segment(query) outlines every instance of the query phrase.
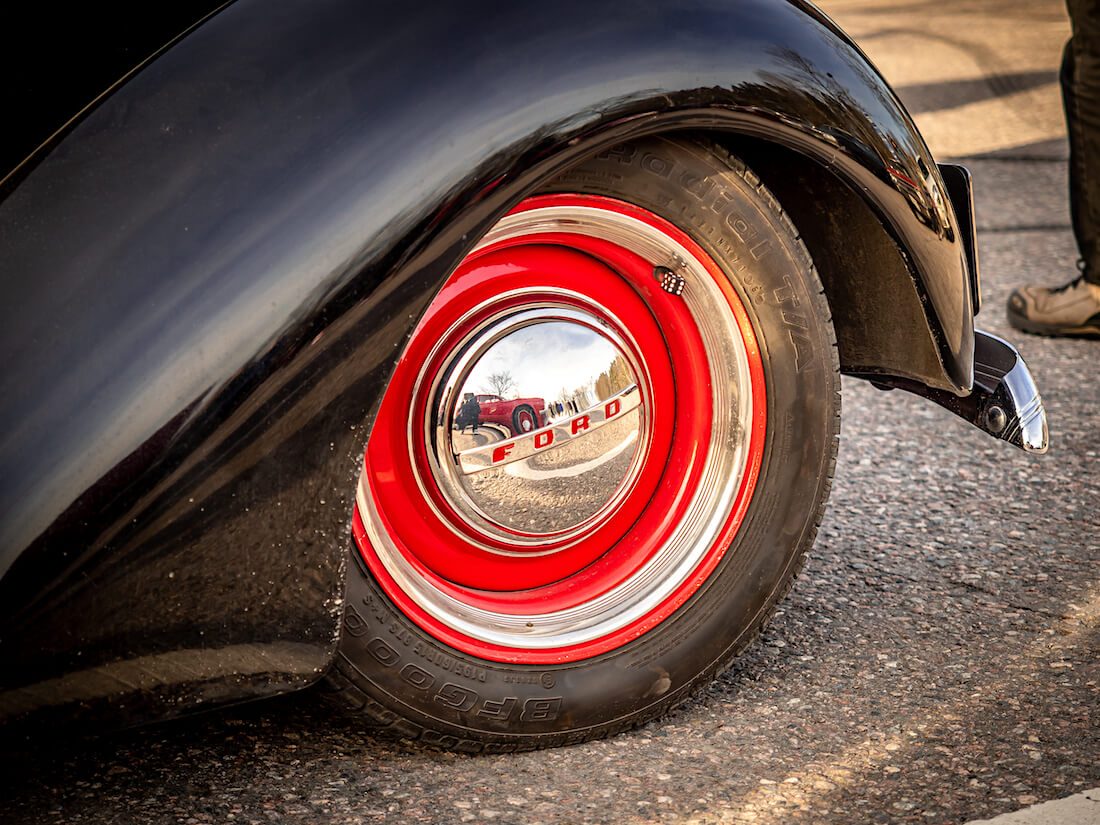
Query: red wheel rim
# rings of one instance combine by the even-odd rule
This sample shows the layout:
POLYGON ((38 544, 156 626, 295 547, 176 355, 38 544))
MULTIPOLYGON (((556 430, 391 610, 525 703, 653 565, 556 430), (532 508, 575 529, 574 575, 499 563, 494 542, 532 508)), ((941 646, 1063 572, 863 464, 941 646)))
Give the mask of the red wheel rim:
MULTIPOLYGON (((376 421, 360 483, 353 533, 365 562, 391 600, 427 633, 458 649, 490 660, 536 664, 579 660, 615 649, 655 627, 692 596, 724 557, 745 515, 759 471, 766 429, 764 373, 752 325, 728 278, 703 249, 668 221, 628 203, 594 196, 560 195, 531 198, 512 211, 460 265, 423 317, 397 367, 376 421), (567 323, 613 343, 637 385, 637 433, 631 468, 604 507, 559 529, 534 532, 472 517, 439 467, 454 452, 431 447, 442 431, 431 394, 481 332, 519 318, 524 324, 567 323), (672 262, 681 263, 688 287, 680 296, 672 262), (734 386, 729 402, 714 387, 734 386)), ((550 427, 541 422, 525 438, 551 440, 550 427)), ((559 426, 578 428, 579 412, 559 426)), ((456 438, 449 428, 443 442, 453 447, 456 438)))

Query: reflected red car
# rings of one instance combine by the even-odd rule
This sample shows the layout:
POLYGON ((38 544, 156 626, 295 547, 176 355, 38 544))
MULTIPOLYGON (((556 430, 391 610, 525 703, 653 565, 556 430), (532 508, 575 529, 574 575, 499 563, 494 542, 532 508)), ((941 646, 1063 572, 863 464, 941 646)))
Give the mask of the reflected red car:
POLYGON ((544 399, 535 397, 506 400, 497 395, 481 394, 476 396, 481 409, 479 424, 496 424, 507 428, 512 435, 518 435, 545 425, 546 421, 545 411, 546 403, 544 399))

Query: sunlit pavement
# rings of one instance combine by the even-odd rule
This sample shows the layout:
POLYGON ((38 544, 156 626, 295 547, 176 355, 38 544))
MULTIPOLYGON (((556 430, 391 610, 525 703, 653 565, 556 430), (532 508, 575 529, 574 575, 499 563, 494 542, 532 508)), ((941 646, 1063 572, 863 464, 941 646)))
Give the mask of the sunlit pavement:
POLYGON ((1057 75, 1063 46, 1069 34, 1069 22, 1062 0, 975 0, 896 2, 885 0, 827 0, 819 5, 855 39, 901 96, 937 159, 1003 155, 1065 159, 1067 148, 1057 75))
MULTIPOLYGON (((954 3, 900 3, 829 0, 820 5, 851 34, 899 92, 937 159, 961 158, 975 173, 983 254, 998 244, 989 234, 1039 232, 1058 236, 1060 252, 1069 229, 1064 180, 1068 149, 1057 70, 1070 25, 1062 2, 1005 2, 982 0, 954 3), (1008 188, 1007 203, 990 204, 989 193, 1008 188)), ((1055 800, 979 822, 1001 825, 1097 825, 1100 821, 1100 788, 1056 800, 1063 788, 1055 787, 1049 795, 1055 800)), ((996 314, 997 330, 1018 341, 1020 335, 1003 325, 1004 277, 1012 277, 1013 261, 1003 259, 999 248, 993 256, 982 254, 988 279, 996 287, 985 316, 996 314)), ((1062 255, 1047 262, 1051 273, 1037 273, 1036 282, 1056 284, 1070 279, 1073 248, 1069 245, 1069 261, 1062 255)), ((1079 349, 1085 372, 1095 378, 1100 363, 1100 345, 1079 349)), ((1092 557, 1091 627, 1096 625, 1095 553, 1092 557)), ((1100 472, 1094 455, 1085 470, 1100 472)), ((1093 413, 1094 433, 1100 426, 1100 413, 1093 413)), ((990 328, 984 315, 978 324, 990 328)), ((1096 644, 1090 647, 1095 664, 1096 644)))

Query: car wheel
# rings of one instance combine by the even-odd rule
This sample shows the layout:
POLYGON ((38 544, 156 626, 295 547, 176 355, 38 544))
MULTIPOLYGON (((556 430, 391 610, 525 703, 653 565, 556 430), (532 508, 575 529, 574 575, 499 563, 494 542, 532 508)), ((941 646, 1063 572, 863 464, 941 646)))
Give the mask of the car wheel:
POLYGON ((536 415, 532 407, 528 405, 522 405, 513 412, 513 429, 515 434, 527 433, 535 429, 537 420, 536 415))
POLYGON ((655 138, 613 149, 571 170, 506 215, 464 260, 431 305, 408 344, 379 411, 360 474, 343 637, 329 686, 341 700, 401 735, 456 749, 513 750, 582 741, 627 728, 659 715, 714 678, 757 634, 791 584, 820 521, 834 466, 839 416, 838 358, 828 308, 808 253, 776 201, 741 162, 709 143, 655 138), (509 370, 521 394, 559 399, 547 425, 489 445, 467 448, 445 422, 480 375, 509 370))

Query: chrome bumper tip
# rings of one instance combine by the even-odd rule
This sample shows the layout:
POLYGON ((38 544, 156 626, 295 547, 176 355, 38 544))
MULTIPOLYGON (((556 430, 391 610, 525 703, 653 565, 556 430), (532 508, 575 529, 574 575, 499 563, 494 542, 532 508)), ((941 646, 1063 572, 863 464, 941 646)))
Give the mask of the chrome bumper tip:
POLYGON ((875 386, 885 389, 900 388, 931 400, 991 435, 1032 454, 1046 454, 1048 447, 1048 425, 1042 399, 1026 364, 1015 348, 1004 339, 975 329, 974 376, 972 391, 967 396, 958 396, 944 390, 931 388, 913 381, 895 377, 867 376, 875 386))
MULTIPOLYGON (((1019 425, 1001 437, 1027 452, 1039 454, 1046 453, 1048 448, 1048 427, 1044 408, 1041 397, 1036 390, 1026 367, 1021 360, 1017 369, 1023 371, 1034 395, 1019 407, 1015 416, 1019 425)), ((1014 397, 1017 402, 1021 401, 1024 396, 1014 397)))
POLYGON ((1048 448, 1048 428, 1043 402, 1027 365, 1014 347, 1006 341, 992 334, 975 330, 974 387, 972 397, 976 403, 977 420, 973 422, 985 431, 1030 453, 1045 454, 1048 448))
MULTIPOLYGON (((1023 399, 1015 396, 1012 400, 1017 402, 1016 413, 1009 413, 1009 418, 1015 418, 1017 423, 1015 427, 1009 427, 1003 435, 998 436, 1029 453, 1044 454, 1048 449, 1048 427, 1041 396, 1036 392, 1029 400, 1022 404, 1017 403, 1023 399)), ((1021 360, 1020 366, 1026 373, 1026 368, 1021 360)), ((989 430, 993 435, 997 435, 995 431, 989 430)))
POLYGON ((1036 417, 1029 423, 1023 425, 1021 433, 1022 437, 1017 445, 1028 452, 1039 454, 1047 453, 1048 446, 1048 426, 1040 398, 1036 417))

